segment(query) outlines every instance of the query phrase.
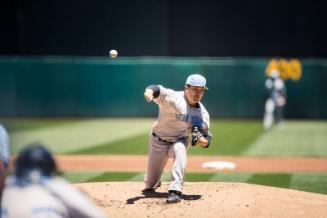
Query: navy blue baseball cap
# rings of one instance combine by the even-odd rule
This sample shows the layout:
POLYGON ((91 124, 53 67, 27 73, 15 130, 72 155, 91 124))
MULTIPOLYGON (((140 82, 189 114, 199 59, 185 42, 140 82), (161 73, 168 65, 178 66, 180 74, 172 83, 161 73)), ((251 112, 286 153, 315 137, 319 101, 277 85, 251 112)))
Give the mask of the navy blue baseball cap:
POLYGON ((36 170, 37 171, 43 176, 50 176, 56 173, 57 173, 57 166, 55 161, 51 153, 44 145, 40 144, 31 144, 21 151, 18 156, 15 163, 15 168, 16 166, 15 172, 18 177, 27 177, 31 172, 36 170))

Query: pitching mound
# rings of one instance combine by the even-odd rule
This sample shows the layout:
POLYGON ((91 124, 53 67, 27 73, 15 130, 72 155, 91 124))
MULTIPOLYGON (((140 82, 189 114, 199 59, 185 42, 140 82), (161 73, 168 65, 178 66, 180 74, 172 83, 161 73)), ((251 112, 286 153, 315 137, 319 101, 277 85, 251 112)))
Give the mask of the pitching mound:
POLYGON ((283 189, 265 186, 237 183, 215 183, 211 182, 191 183, 185 183, 181 202, 177 204, 166 204, 168 183, 163 183, 162 187, 158 188, 156 193, 146 196, 140 193, 143 188, 143 182, 110 182, 106 183, 97 183, 77 184, 76 186, 88 195, 95 203, 100 208, 111 217, 170 217, 194 217, 198 218, 211 217, 308 217, 327 217, 327 195, 317 194, 293 190, 283 189))

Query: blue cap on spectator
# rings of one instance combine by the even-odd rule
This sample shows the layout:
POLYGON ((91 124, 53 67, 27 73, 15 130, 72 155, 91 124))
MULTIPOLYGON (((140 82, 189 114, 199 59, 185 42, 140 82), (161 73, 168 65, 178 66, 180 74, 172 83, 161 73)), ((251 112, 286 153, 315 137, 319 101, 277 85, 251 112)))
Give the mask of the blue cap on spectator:
POLYGON ((189 76, 188 77, 185 84, 187 85, 201 87, 206 87, 204 88, 208 89, 206 86, 206 80, 202 75, 198 74, 193 74, 189 76))

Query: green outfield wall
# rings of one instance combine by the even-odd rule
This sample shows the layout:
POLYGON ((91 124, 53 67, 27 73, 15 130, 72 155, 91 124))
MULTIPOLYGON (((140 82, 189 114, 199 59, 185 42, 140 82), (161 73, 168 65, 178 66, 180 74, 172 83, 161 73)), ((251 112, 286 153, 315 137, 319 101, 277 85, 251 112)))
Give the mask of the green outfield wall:
MULTIPOLYGON (((66 117, 103 116, 126 117, 143 116, 156 116, 157 112, 156 105, 146 103, 143 97, 144 88, 150 84, 158 84, 178 90, 182 90, 187 76, 192 73, 201 73, 206 77, 209 89, 206 94, 203 101, 213 118, 262 118, 264 103, 264 82, 266 78, 264 72, 270 58, 221 58, 217 59, 197 58, 153 58, 147 57, 110 59, 102 58, 36 57, 32 58, 12 57, 1 57, 0 62, 0 117, 66 117)), ((303 74, 299 82, 287 81, 288 101, 285 111, 286 118, 327 119, 327 60, 323 59, 301 59, 303 74)))

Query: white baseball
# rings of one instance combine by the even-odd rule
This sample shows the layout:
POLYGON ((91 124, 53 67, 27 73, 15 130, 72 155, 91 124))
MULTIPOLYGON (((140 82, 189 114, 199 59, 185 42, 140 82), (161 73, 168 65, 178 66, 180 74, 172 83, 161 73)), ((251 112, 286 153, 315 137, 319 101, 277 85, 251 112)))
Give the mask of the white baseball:
POLYGON ((112 49, 112 51, 111 49, 109 53, 111 58, 116 58, 118 56, 118 52, 116 50, 112 49))

